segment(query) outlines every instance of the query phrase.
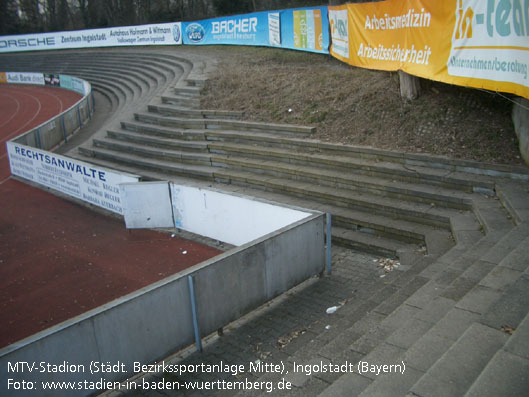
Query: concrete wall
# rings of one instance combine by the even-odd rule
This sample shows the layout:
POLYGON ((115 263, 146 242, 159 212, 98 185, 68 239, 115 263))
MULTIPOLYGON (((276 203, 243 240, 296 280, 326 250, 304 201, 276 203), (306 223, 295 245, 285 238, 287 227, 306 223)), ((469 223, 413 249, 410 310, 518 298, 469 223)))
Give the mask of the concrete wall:
POLYGON ((37 392, 7 390, 7 380, 40 382, 45 381, 97 382, 102 378, 106 381, 122 380, 132 375, 133 362, 148 364, 160 359, 177 350, 194 342, 194 337, 187 276, 194 276, 200 328, 203 336, 211 333, 306 279, 322 271, 324 266, 324 214, 314 214, 305 219, 179 273, 0 350, 0 376, 4 383, 0 391, 1 395, 89 395, 95 391, 86 389, 60 393, 56 391, 46 392, 41 389, 37 392), (33 363, 39 368, 39 363, 83 365, 85 371, 75 373, 8 372, 9 366, 21 361, 33 363), (127 372, 90 373, 91 362, 107 362, 113 365, 123 364, 127 372))
POLYGON ((94 110, 92 93, 90 84, 83 80, 75 78, 77 82, 77 86, 72 88, 72 90, 83 94, 83 98, 80 100, 69 109, 38 126, 15 138, 11 141, 43 150, 51 150, 64 142, 87 122, 91 117, 94 110), (82 84, 82 93, 78 84, 82 84))
POLYGON ((309 213, 301 211, 288 207, 271 204, 248 196, 241 196, 213 190, 181 185, 171 184, 171 197, 176 227, 204 236, 238 246, 242 245, 297 221, 307 217, 309 213))
POLYGON ((526 164, 529 165, 529 100, 522 98, 517 98, 513 107, 512 117, 515 129, 518 139, 520 152, 526 164))
POLYGON ((309 212, 267 202, 252 197, 208 189, 166 182, 151 182, 125 183, 120 185, 120 189, 124 210, 125 221, 127 228, 165 228, 174 227, 237 246, 242 245, 309 216, 309 212))

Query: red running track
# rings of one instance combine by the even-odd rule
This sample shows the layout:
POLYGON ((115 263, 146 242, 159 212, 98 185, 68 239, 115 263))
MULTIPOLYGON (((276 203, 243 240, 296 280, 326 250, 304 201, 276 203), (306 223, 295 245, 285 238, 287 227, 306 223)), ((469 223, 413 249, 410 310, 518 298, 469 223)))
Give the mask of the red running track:
POLYGON ((10 84, 0 84, 0 181, 4 180, 10 175, 5 142, 41 124, 56 115, 66 110, 83 97, 79 94, 72 91, 50 86, 34 86, 10 84))
MULTIPOLYGON (((107 216, 10 178, 7 157, 3 156, 0 168, 0 193, 2 208, 0 212, 0 325, 0 348, 80 314, 219 254, 219 250, 198 243, 149 230, 127 231, 122 220, 107 216)), ((4 156, 6 151, 4 142, 66 109, 71 92, 57 88, 27 86, 7 87, 0 84, 0 136, 4 156), (22 109, 28 104, 33 110, 22 109), (55 96, 63 109, 54 101, 55 96)))

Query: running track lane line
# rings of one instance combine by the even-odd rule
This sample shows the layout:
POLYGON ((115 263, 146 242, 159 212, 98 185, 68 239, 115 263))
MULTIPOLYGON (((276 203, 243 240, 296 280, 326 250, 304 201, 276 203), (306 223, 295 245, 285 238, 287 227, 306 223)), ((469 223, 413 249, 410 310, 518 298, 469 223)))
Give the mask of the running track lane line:
MULTIPOLYGON (((11 138, 30 123, 34 121, 36 117, 38 117, 42 108, 46 101, 44 98, 40 99, 36 97, 46 96, 54 98, 54 103, 58 104, 59 110, 57 114, 53 111, 54 114, 47 117, 47 121, 54 116, 61 113, 66 106, 71 107, 80 99, 76 93, 74 100, 68 99, 63 99, 55 93, 50 92, 50 87, 53 91, 53 87, 43 86, 26 86, 14 85, 12 86, 3 86, 2 88, 9 93, 21 95, 34 100, 38 105, 38 109, 32 118, 22 127, 18 128, 15 132, 11 133, 6 137, 0 138, 0 143, 4 143, 11 138)), ((0 176, 7 174, 7 178, 0 181, 0 185, 1 185, 11 178, 9 170, 9 163, 6 159, 7 155, 7 150, 6 145, 0 145, 0 153, 3 152, 0 156, 0 176)), ((15 99, 19 105, 17 108, 17 112, 4 123, 0 127, 2 127, 17 115, 20 108, 23 106, 18 99, 15 99)), ((44 122, 42 121, 27 128, 26 131, 44 122)), ((7 94, 2 94, 5 96, 10 96, 7 94)))
MULTIPOLYGON (((49 96, 55 99, 55 103, 59 105, 59 109, 56 115, 62 113, 64 108, 64 102, 59 96, 54 93, 49 92, 41 90, 35 90, 32 92, 38 92, 40 95, 49 96)), ((34 94, 23 93, 17 90, 16 92, 33 98, 34 100, 38 102, 39 106, 35 115, 29 122, 33 121, 39 114, 42 108, 42 104, 41 99, 44 98, 39 98, 34 94)), ((8 140, 13 134, 17 133, 29 123, 26 123, 21 127, 7 137, 0 139, 0 143, 8 140)), ((55 110, 49 112, 56 114, 55 113, 55 110)), ((5 124, 1 124, 0 127, 1 127, 5 124)), ((12 116, 10 119, 14 117, 12 116)))
POLYGON ((11 100, 15 102, 17 106, 14 113, 4 122, 0 124, 0 129, 5 125, 8 123, 19 113, 21 105, 20 106, 20 101, 18 101, 18 99, 3 93, 0 93, 0 96, 7 97, 9 101, 10 100, 11 100))
MULTIPOLYGON (((8 140, 15 134, 18 134, 20 130, 24 128, 36 118, 39 114, 42 108, 41 98, 37 98, 37 96, 20 92, 16 92, 19 94, 31 97, 39 104, 39 106, 34 116, 26 123, 15 131, 4 138, 0 139, 0 143, 6 142, 8 140)), ((56 103, 60 106, 57 114, 62 113, 64 108, 64 103, 60 97, 53 93, 42 91, 38 91, 40 95, 47 95, 54 98, 56 103)), ((8 121, 0 126, 0 128, 8 122, 18 114, 16 112, 8 121)), ((4 158, 8 153, 4 153, 0 156, 0 160, 4 158)), ((21 107, 19 106, 17 110, 21 107)), ((31 128, 27 129, 30 130, 31 128)), ((55 111, 52 112, 55 113, 55 111)))
POLYGON ((37 111, 30 120, 29 120, 16 130, 7 136, 0 139, 0 143, 1 143, 5 142, 18 133, 22 130, 29 124, 38 116, 42 106, 41 102, 33 96, 28 94, 22 93, 19 94, 29 97, 34 100, 38 103, 38 107, 37 111))

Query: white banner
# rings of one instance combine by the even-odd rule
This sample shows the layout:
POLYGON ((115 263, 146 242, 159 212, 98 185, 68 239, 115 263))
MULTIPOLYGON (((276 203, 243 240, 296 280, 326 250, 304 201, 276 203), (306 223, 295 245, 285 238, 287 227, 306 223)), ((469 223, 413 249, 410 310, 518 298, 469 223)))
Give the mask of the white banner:
POLYGON ((44 76, 42 73, 30 73, 10 72, 6 72, 6 83, 19 84, 45 85, 44 76))
POLYGON ((139 177, 133 175, 120 173, 45 151, 12 142, 7 142, 9 161, 12 174, 40 184, 116 213, 123 215, 123 210, 119 184, 129 182, 138 182, 139 177))
POLYGON ((0 37, 0 53, 11 52, 64 49, 108 47, 129 46, 164 45, 177 45, 182 44, 181 23, 177 22, 175 23, 168 23, 108 28, 63 32, 57 32, 38 34, 3 36, 0 37))
POLYGON ((269 33, 269 37, 270 45, 277 46, 281 46, 281 34, 280 13, 278 12, 276 13, 268 13, 269 33))

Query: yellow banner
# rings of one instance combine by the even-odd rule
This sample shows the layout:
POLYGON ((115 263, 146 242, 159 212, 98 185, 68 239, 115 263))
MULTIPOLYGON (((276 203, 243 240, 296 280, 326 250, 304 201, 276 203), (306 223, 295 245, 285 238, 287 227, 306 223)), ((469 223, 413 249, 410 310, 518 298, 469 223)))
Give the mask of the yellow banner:
POLYGON ((529 9, 527 0, 390 0, 382 2, 351 4, 328 8, 332 39, 331 54, 341 60, 355 66, 388 71, 402 70, 417 76, 453 84, 506 92, 529 98, 528 68, 529 64, 529 9))
POLYGON ((0 83, 6 83, 7 81, 6 73, 4 72, 0 72, 0 83))

